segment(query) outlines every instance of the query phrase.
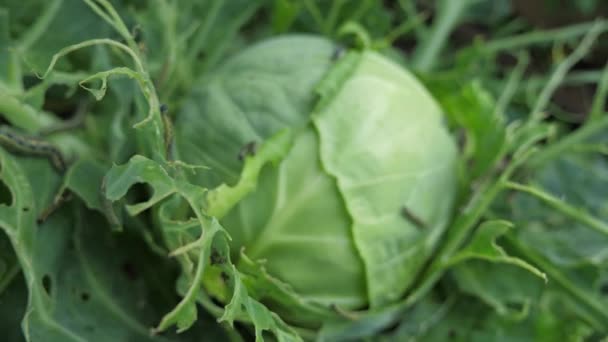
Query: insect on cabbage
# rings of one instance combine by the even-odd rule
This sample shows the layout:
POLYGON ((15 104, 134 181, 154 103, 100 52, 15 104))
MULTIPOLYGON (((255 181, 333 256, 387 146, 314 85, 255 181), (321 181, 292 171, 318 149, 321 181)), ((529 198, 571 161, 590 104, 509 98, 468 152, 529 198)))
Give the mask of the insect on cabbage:
POLYGON ((258 146, 257 142, 253 141, 251 141, 243 146, 240 150, 238 155, 238 159, 239 161, 243 161, 247 156, 253 156, 256 154, 258 146))
POLYGON ((48 142, 35 137, 23 135, 15 132, 7 126, 0 126, 0 145, 4 146, 8 149, 20 154, 44 157, 48 159, 57 171, 62 172, 66 169, 66 163, 60 151, 55 146, 48 142))
POLYGON ((404 206, 401 209, 401 214, 403 218, 404 218, 418 228, 423 229, 427 228, 427 224, 417 215, 412 212, 408 207, 404 206))

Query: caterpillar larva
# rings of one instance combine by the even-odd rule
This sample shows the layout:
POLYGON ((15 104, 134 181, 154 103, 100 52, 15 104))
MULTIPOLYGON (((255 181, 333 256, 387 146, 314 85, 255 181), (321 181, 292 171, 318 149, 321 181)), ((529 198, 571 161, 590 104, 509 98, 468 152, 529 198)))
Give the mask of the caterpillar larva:
POLYGON ((0 144, 18 153, 43 157, 46 157, 57 170, 61 172, 66 169, 66 163, 60 151, 50 143, 35 137, 28 136, 17 133, 13 131, 6 126, 0 126, 0 144))

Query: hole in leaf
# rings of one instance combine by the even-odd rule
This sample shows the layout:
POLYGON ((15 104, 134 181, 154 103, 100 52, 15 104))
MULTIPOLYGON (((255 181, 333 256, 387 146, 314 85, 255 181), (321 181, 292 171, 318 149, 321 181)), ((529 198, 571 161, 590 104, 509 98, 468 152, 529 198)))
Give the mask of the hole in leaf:
POLYGON ((37 85, 38 85, 43 82, 42 81, 40 78, 32 76, 25 76, 24 78, 23 76, 23 81, 24 87, 26 90, 36 86, 37 85))
POLYGON ((12 193, 9 187, 2 181, 0 181, 0 205, 2 205, 11 206, 13 202, 13 198, 12 193))
POLYGON ((128 114, 131 118, 135 120, 137 117, 139 112, 137 107, 135 103, 135 101, 134 100, 131 104, 130 109, 128 114))
POLYGON ((183 215, 186 219, 182 221, 196 220, 197 218, 196 214, 191 206, 185 201, 184 200, 185 203, 183 211, 185 212, 183 215))
POLYGON ((90 298, 90 294, 86 292, 82 292, 80 296, 81 300, 85 302, 87 302, 90 298))
POLYGON ((506 305, 506 307, 510 310, 517 312, 521 312, 525 309, 523 303, 515 302, 507 302, 506 305))
POLYGON ((210 298, 212 302, 212 303, 218 306, 220 306, 220 307, 225 305, 226 304, 220 301, 221 300, 214 298, 216 297, 212 297, 210 298))
POLYGON ((122 264, 121 269, 123 273, 129 280, 133 281, 137 280, 138 276, 139 276, 138 272, 136 268, 131 262, 127 261, 122 264))
POLYGON ((52 287, 52 282, 51 277, 47 274, 45 274, 42 278, 42 284, 43 288, 47 294, 48 295, 50 296, 51 295, 52 287))
POLYGON ((381 333, 384 334, 389 334, 393 333, 397 330, 399 326, 399 322, 394 322, 383 329, 381 333))
POLYGON ((45 93, 45 99, 43 105, 43 109, 53 113, 63 120, 67 120, 73 117, 77 111, 79 97, 82 97, 83 92, 79 89, 74 94, 70 94, 70 87, 63 85, 52 85, 45 93), (69 97, 66 95, 72 95, 69 97))
POLYGON ((152 197, 153 189, 145 183, 134 183, 129 189, 126 195, 127 202, 130 204, 134 204, 146 202, 152 197))
POLYGON ((169 207, 171 209, 166 211, 167 217, 170 220, 174 221, 187 222, 196 219, 196 215, 194 211, 187 201, 180 197, 175 197, 167 204, 169 207))

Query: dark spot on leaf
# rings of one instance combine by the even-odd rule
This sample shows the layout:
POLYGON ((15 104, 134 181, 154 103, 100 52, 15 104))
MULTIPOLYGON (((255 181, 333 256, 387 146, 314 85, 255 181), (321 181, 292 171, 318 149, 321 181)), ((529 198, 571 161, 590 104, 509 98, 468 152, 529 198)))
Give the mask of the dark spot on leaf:
POLYGON ((467 159, 467 170, 473 169, 475 167, 476 163, 477 162, 473 159, 469 159, 468 161, 467 159))
POLYGON ((600 290, 601 294, 606 295, 608 295, 608 282, 607 282, 603 284, 602 284, 600 288, 600 290))
POLYGON ((462 151, 464 150, 466 145, 467 145, 468 139, 466 132, 464 129, 461 129, 456 132, 457 143, 459 147, 459 150, 462 151))
POLYGON ((524 306, 522 303, 516 302, 507 302, 506 305, 507 308, 513 311, 518 312, 522 312, 523 309, 524 311, 524 306))
POLYGON ((29 207, 23 207, 22 210, 24 212, 28 212, 29 211, 29 207))
POLYGON ((484 327, 483 322, 483 320, 480 316, 479 318, 474 320, 472 325, 473 329, 473 330, 478 331, 483 331, 484 327))
POLYGON ((85 302, 87 302, 90 298, 90 294, 86 292, 82 292, 80 296, 81 300, 85 302))
POLYGON ((230 276, 225 272, 221 272, 220 275, 222 279, 225 282, 223 283, 227 283, 230 279, 230 276))
POLYGON ((138 276, 139 276, 138 272, 136 268, 131 262, 127 261, 122 264, 121 269, 122 271, 129 280, 133 281, 137 280, 138 276))
POLYGON ((11 206, 13 201, 13 197, 11 192, 7 185, 4 182, 0 181, 0 204, 3 205, 11 206))
POLYGON ((129 113, 128 113, 131 118, 136 118, 138 114, 139 111, 136 105, 135 106, 135 101, 132 101, 130 108, 129 113))
POLYGON ((210 258, 211 264, 215 265, 220 264, 222 264, 226 262, 226 258, 223 256, 214 248, 211 253, 210 258))
POLYGON ((258 147, 258 143, 254 141, 251 141, 243 146, 240 150, 238 156, 238 160, 240 161, 244 161, 246 157, 251 156, 255 156, 258 147))
POLYGON ((166 114, 166 113, 168 110, 168 105, 164 104, 161 104, 159 109, 161 113, 162 114, 166 114))
POLYGON ((43 288, 47 294, 48 295, 50 296, 51 295, 52 287, 52 282, 51 277, 47 274, 45 274, 42 278, 42 284, 43 288))
POLYGON ((94 332, 95 331, 95 327, 90 325, 86 325, 84 328, 88 331, 90 332, 94 332))
POLYGON ((343 57, 346 52, 346 48, 343 46, 338 46, 334 51, 331 57, 332 62, 333 61, 336 61, 343 57))
POLYGON ((138 43, 142 42, 143 40, 143 36, 141 28, 139 25, 136 25, 132 28, 131 33, 132 37, 135 42, 138 43))
POLYGON ((379 333, 380 335, 385 334, 389 335, 395 333, 399 326, 399 322, 397 321, 390 324, 383 329, 379 333))
POLYGON ((451 339, 455 339, 457 336, 456 331, 454 329, 450 329, 448 332, 448 337, 451 339))

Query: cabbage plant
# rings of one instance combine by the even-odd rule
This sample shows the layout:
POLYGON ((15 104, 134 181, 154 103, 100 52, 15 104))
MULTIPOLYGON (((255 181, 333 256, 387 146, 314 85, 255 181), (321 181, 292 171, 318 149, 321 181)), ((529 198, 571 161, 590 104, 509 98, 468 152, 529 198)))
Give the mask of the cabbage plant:
POLYGON ((271 39, 248 48, 228 61, 197 86, 180 113, 175 124, 177 157, 187 163, 210 166, 209 172, 200 172, 190 181, 212 188, 222 183, 237 184, 246 159, 255 158, 255 145, 263 145, 276 134, 288 129, 291 136, 287 153, 274 164, 264 168, 252 188, 220 221, 231 237, 232 258, 240 270, 244 258, 255 261, 262 260, 267 276, 282 287, 289 288, 294 298, 284 298, 277 292, 261 294, 263 301, 289 321, 300 325, 315 326, 336 315, 338 310, 360 310, 383 307, 400 299, 411 285, 436 246, 451 217, 457 186, 456 166, 457 152, 454 141, 446 129, 440 107, 418 80, 402 67, 372 51, 351 52, 341 55, 339 46, 324 38, 298 35, 271 39))
POLYGON ((608 334, 608 213, 606 209, 608 164, 606 160, 608 69, 594 70, 585 58, 608 27, 606 19, 543 31, 522 24, 506 25, 518 15, 501 1, 434 1, 420 13, 417 1, 375 1, 207 0, 201 1, 5 0, 0 5, 0 326, 3 341, 325 341, 596 341, 608 334), (585 120, 556 111, 558 87, 583 82, 596 84, 597 91, 585 120), (461 46, 462 23, 486 28, 491 34, 461 46), (516 64, 504 62, 511 53, 516 64))

